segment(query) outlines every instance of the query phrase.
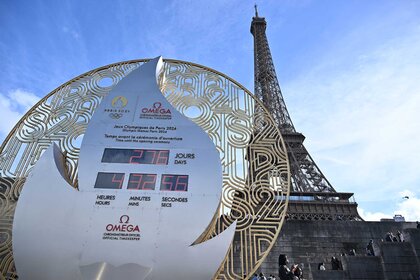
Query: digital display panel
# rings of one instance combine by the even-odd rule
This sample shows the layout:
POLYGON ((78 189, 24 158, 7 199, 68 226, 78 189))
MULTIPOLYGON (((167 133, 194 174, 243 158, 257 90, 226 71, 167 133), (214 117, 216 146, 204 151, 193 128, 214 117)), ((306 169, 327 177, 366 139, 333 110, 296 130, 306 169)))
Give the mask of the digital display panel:
POLYGON ((102 159, 102 162, 107 163, 118 163, 141 164, 166 165, 168 164, 169 156, 169 150, 162 150, 140 149, 123 149, 109 148, 105 148, 102 159))
POLYGON ((96 181, 94 187, 94 188, 107 189, 121 189, 123 184, 124 178, 125 173, 113 173, 99 172, 97 175, 96 181))
POLYGON ((130 175, 128 184, 127 189, 134 190, 155 190, 155 186, 156 182, 157 174, 149 174, 131 173, 130 175))
POLYGON ((163 174, 161 180, 160 190, 163 191, 188 191, 188 175, 179 175, 167 174, 163 174))

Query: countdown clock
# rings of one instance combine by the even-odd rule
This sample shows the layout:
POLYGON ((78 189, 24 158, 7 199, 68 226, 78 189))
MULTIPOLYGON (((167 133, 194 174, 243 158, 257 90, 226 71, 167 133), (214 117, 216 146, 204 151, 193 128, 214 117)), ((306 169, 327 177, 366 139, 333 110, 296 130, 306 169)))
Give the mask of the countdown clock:
POLYGON ((0 187, 5 190, 0 207, 0 233, 7 238, 0 246, 0 269, 3 275, 21 279, 106 279, 154 279, 183 278, 187 270, 190 277, 200 279, 240 279, 256 271, 274 244, 285 217, 290 180, 290 176, 284 144, 276 124, 262 104, 245 88, 222 73, 194 63, 172 60, 162 61, 158 59, 146 64, 147 60, 136 60, 116 63, 87 72, 57 88, 29 110, 10 133, 0 148, 0 154, 5 155, 0 162, 0 187))
POLYGON ((116 86, 102 102, 92 118, 83 140, 80 153, 78 191, 71 188, 60 173, 60 162, 64 156, 51 147, 37 164, 25 185, 17 206, 14 223, 14 247, 16 266, 22 279, 94 279, 98 277, 126 279, 181 279, 187 270, 190 277, 197 279, 209 279, 214 275, 227 253, 236 227, 234 223, 221 234, 208 241, 197 242, 198 238, 205 233, 220 205, 222 193, 222 169, 218 151, 206 133, 192 121, 183 116, 168 103, 158 88, 155 75, 162 61, 158 58, 138 68, 116 86), (51 227, 49 234, 45 236, 45 225, 30 223, 40 216, 47 217, 50 221, 65 221, 72 230, 64 231, 51 227), (57 211, 50 212, 44 205, 57 205, 57 211), (28 237, 39 236, 36 245, 28 237), (53 248, 60 242, 62 250, 58 251, 53 248), (42 192, 49 192, 49 197, 41 196, 42 192), (43 184, 47 177, 49 185, 43 184), (103 267, 108 267, 104 275, 103 267), (33 201, 43 202, 34 205, 33 201), (43 244, 42 253, 39 244, 43 244))

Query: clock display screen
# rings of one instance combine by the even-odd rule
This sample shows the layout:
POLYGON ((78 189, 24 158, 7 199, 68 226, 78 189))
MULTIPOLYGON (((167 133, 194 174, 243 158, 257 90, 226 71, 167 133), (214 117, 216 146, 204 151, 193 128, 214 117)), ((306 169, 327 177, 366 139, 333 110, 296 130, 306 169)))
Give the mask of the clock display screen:
MULTIPOLYGON (((130 173, 128 183, 124 189, 133 190, 155 190, 158 175, 156 174, 134 173, 130 173)), ((162 174, 161 177, 160 187, 160 191, 177 191, 188 192, 188 183, 189 175, 162 174)), ((123 189, 123 186, 125 174, 123 173, 119 173, 99 172, 95 183, 94 188, 103 189, 123 189)))
POLYGON ((107 189, 121 189, 123 185, 124 177, 125 173, 113 173, 99 172, 95 183, 94 188, 107 189))
POLYGON ((129 177, 129 180, 128 184, 127 189, 134 190, 155 190, 155 186, 156 182, 157 174, 149 174, 131 173, 129 177))
POLYGON ((188 175, 181 175, 163 174, 161 180, 160 190, 163 191, 188 191, 188 175))
POLYGON ((102 162, 107 163, 118 163, 141 164, 166 165, 168 164, 169 156, 169 150, 162 150, 140 149, 124 149, 106 148, 103 153, 102 162))

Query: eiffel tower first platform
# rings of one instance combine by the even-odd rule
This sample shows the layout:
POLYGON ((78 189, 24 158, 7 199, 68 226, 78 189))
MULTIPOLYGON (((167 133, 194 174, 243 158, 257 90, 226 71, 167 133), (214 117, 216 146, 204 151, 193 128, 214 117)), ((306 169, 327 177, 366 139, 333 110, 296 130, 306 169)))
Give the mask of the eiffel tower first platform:
POLYGON ((362 220, 357 211, 357 204, 354 200, 353 193, 349 193, 337 192, 323 174, 303 144, 305 137, 302 133, 296 131, 284 101, 275 70, 265 30, 267 24, 264 17, 258 17, 258 12, 255 6, 256 12, 255 17, 253 17, 250 30, 254 38, 254 76, 255 96, 263 102, 278 126, 281 132, 288 152, 291 174, 291 190, 288 209, 287 220, 353 220, 358 221, 362 220))

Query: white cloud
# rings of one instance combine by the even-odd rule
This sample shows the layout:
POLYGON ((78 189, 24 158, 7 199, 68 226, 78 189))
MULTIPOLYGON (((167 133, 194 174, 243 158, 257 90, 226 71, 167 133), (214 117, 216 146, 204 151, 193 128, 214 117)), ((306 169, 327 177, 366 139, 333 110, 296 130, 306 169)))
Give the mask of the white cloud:
POLYGON ((409 190, 405 190, 401 192, 400 193, 401 198, 402 196, 403 201, 399 203, 398 202, 397 208, 398 209, 394 211, 394 214, 399 214, 405 217, 406 221, 420 221, 420 199, 416 197, 416 194, 409 190), (408 197, 409 198, 404 198, 404 197, 408 197))
POLYGON ((393 199, 393 203, 391 204, 387 203, 387 208, 386 206, 385 212, 373 212, 367 211, 360 207, 358 209, 359 214, 364 220, 369 221, 378 221, 383 218, 391 218, 395 215, 402 215, 406 221, 420 221, 420 199, 416 197, 416 194, 410 190, 407 189, 400 192, 393 199))
POLYGON ((385 218, 392 218, 392 216, 391 215, 380 212, 372 212, 366 211, 359 207, 358 210, 359 213, 362 218, 366 221, 380 221, 380 219, 385 218))
POLYGON ((10 99, 16 102, 16 105, 12 105, 13 108, 17 108, 22 110, 20 111, 24 113, 40 100, 38 96, 33 93, 19 89, 15 89, 17 90, 10 91, 8 94, 9 99, 10 99))
MULTIPOLYGON (((297 129, 303 132, 307 138, 306 144, 308 149, 332 183, 341 191, 354 191, 362 208, 371 210, 364 215, 377 218, 379 214, 367 205, 371 202, 384 201, 395 204, 394 198, 403 187, 414 193, 420 184, 420 162, 418 158, 420 151, 420 86, 418 79, 420 75, 420 56, 418 49, 420 42, 420 30, 414 28, 413 32, 403 32, 403 35, 385 39, 372 46, 363 45, 363 33, 358 39, 352 34, 344 38, 337 50, 335 45, 326 51, 327 55, 320 57, 317 64, 292 82, 284 92, 289 92, 296 96, 296 105, 300 110, 292 113, 297 129)), ((401 203, 400 209, 411 219, 416 217, 414 198, 401 203)), ((385 202, 378 211, 387 212, 385 202)))
POLYGON ((78 40, 80 38, 80 34, 76 31, 65 26, 63 28, 62 26, 62 31, 65 33, 69 34, 76 40, 78 40))
POLYGON ((1 143, 13 127, 19 120, 34 104, 41 99, 33 93, 21 89, 17 89, 8 92, 7 94, 0 93, 0 110, 1 114, 0 129, 0 141, 1 143))
POLYGON ((415 193, 411 192, 413 191, 408 190, 404 190, 400 192, 399 191, 399 195, 403 198, 408 198, 416 196, 415 193))

